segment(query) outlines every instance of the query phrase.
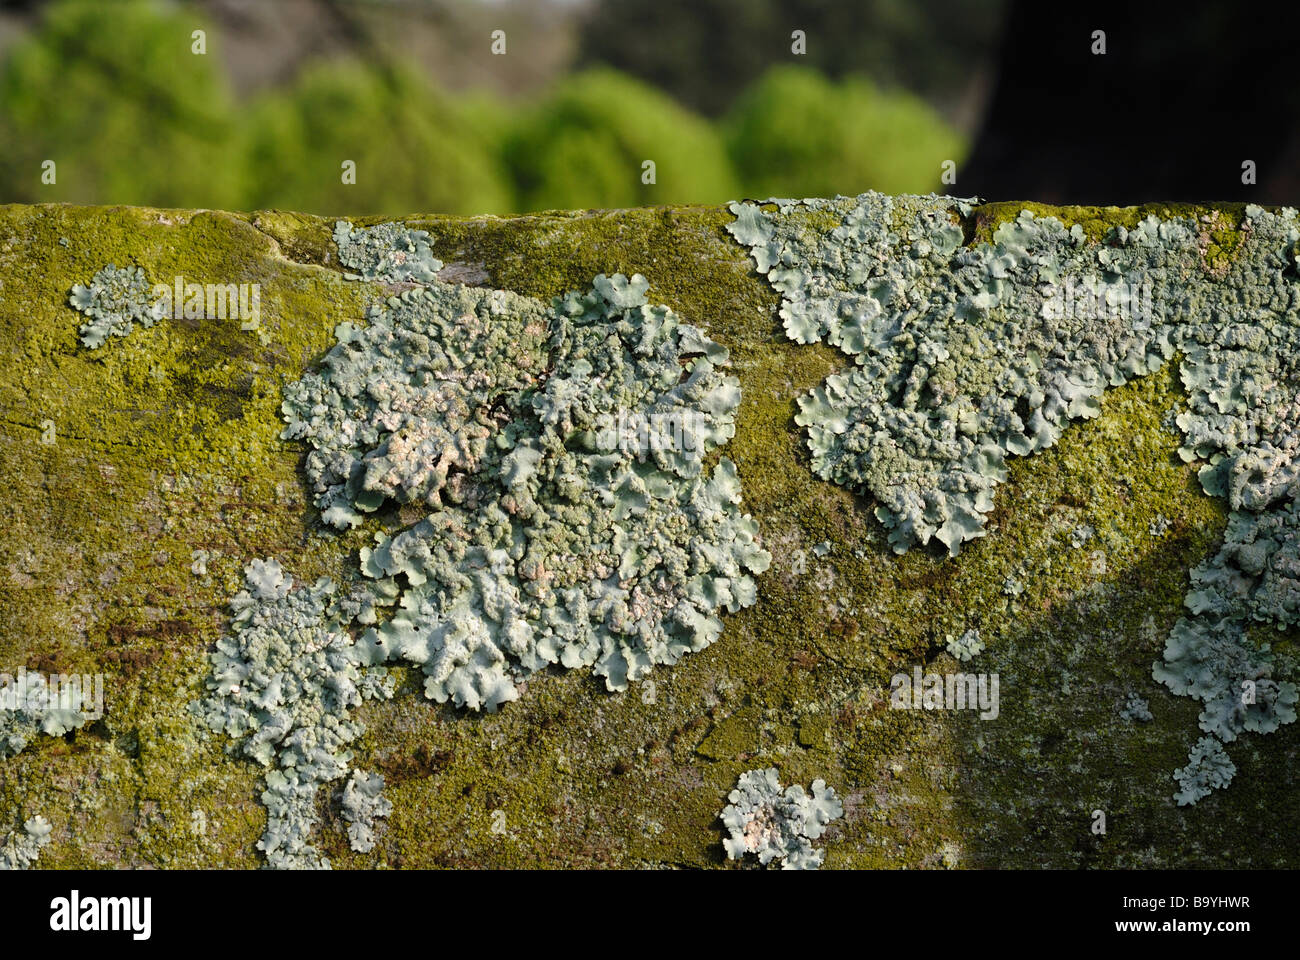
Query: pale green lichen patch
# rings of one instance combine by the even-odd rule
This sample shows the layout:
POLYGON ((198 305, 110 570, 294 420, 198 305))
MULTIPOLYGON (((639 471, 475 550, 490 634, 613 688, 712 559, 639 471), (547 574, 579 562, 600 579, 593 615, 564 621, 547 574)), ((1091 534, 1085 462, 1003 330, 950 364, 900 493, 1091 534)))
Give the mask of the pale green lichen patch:
POLYGON ((0 870, 12 870, 27 869, 39 859, 42 848, 49 843, 50 825, 44 818, 38 815, 26 821, 23 825, 22 832, 12 832, 0 846, 0 870))
POLYGON ((162 316, 160 304, 152 298, 151 286, 142 269, 135 267, 118 268, 115 264, 109 264, 97 272, 88 285, 77 284, 72 287, 68 303, 91 319, 80 327, 82 343, 92 349, 100 347, 110 336, 124 337, 131 333, 137 323, 148 329, 162 316))
POLYGON ((318 788, 345 775, 351 755, 347 747, 361 731, 349 713, 366 698, 391 696, 392 684, 384 670, 364 666, 344 625, 354 616, 347 597, 338 597, 333 581, 322 577, 314 585, 296 584, 275 560, 253 560, 245 569, 245 587, 231 600, 232 625, 211 656, 212 672, 207 684, 209 697, 195 704, 195 712, 210 729, 234 737, 234 750, 266 767, 266 788, 261 797, 269 812, 266 832, 258 845, 275 868, 328 868, 330 864, 311 843, 318 788))
POLYGON ((382 795, 384 781, 382 775, 359 771, 350 777, 343 791, 341 804, 343 816, 348 822, 348 833, 351 849, 365 854, 374 848, 375 842, 376 821, 389 815, 392 810, 392 803, 382 795))
POLYGON ((969 661, 985 649, 978 628, 971 628, 958 636, 948 635, 946 639, 945 648, 949 655, 962 662, 969 661))
MULTIPOLYGON (((1156 269, 1167 270, 1154 219, 1146 224, 1132 250, 1088 249, 1082 227, 1066 230, 1055 218, 1036 219, 1029 213, 997 229, 994 243, 966 247, 960 218, 971 210, 969 202, 945 198, 892 198, 868 193, 855 201, 784 201, 770 214, 751 204, 732 204, 757 267, 783 295, 782 315, 787 336, 803 344, 824 339, 855 359, 859 369, 833 376, 801 401, 796 422, 808 428, 814 467, 823 477, 874 494, 897 551, 937 538, 955 555, 962 542, 980 536, 1008 456, 1028 454, 1054 444, 1066 420, 1095 415, 1099 392, 1161 364, 1172 349, 1159 321, 1146 314, 1111 317, 1104 305, 1098 318, 1097 300, 1156 269), (1073 281, 1077 274, 1095 309, 1054 311, 1042 288, 1073 281), (839 224, 825 233, 808 229, 805 219, 784 216, 800 206, 841 214, 839 224)), ((1197 262, 1194 248, 1177 265, 1185 270, 1197 262)), ((1190 247, 1190 230, 1173 240, 1190 247)))
MULTIPOLYGON (((38 673, 21 670, 14 676, 0 673, 0 760, 20 753, 34 737, 40 734, 55 737, 60 737, 98 717, 100 712, 94 702, 94 678, 87 677, 84 686, 81 677, 69 678, 66 686, 59 677, 48 678, 38 673)), ((102 701, 102 680, 99 695, 102 701)))
POLYGON ((431 252, 428 231, 410 229, 398 223, 385 223, 372 227, 356 229, 346 221, 336 221, 333 235, 340 263, 352 271, 345 276, 349 279, 395 283, 407 282, 424 283, 435 280, 443 265, 431 252))
POLYGON ((589 291, 559 297, 550 305, 520 295, 431 282, 374 307, 364 328, 343 324, 321 371, 286 389, 286 437, 309 441, 307 467, 325 523, 352 527, 389 500, 433 510, 424 520, 393 533, 383 532, 361 553, 362 573, 374 580, 370 606, 397 606, 391 618, 365 631, 361 641, 371 664, 403 659, 423 666, 429 698, 486 711, 518 698, 518 682, 549 664, 591 668, 612 692, 715 641, 724 628, 718 614, 751 606, 757 597, 752 575, 766 569, 770 557, 757 545, 755 521, 739 512, 740 484, 733 464, 725 459, 706 472, 703 459, 733 436, 739 382, 723 373, 728 352, 667 308, 647 304, 645 277, 600 274, 589 291))
POLYGON ((730 834, 723 842, 729 858, 735 860, 752 853, 764 867, 777 860, 782 869, 801 870, 820 868, 824 860, 824 851, 813 847, 811 842, 822 837, 828 824, 843 816, 843 806, 835 792, 820 779, 813 780, 810 794, 799 784, 794 784, 782 791, 775 767, 744 772, 728 796, 729 802, 719 817, 730 834))
POLYGON ((1193 804, 1208 795, 1213 789, 1226 787, 1237 770, 1225 751, 1220 740, 1210 736, 1204 736, 1197 741, 1190 753, 1187 766, 1176 771, 1174 775, 1180 787, 1174 798, 1181 805, 1193 804))

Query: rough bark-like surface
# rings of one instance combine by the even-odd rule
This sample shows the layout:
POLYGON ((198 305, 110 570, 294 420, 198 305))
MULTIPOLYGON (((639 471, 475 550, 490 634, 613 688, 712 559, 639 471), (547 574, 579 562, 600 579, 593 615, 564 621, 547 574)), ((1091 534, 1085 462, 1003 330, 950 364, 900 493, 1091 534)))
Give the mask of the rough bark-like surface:
MULTIPOLYGON (((732 216, 722 208, 677 208, 472 219, 409 218, 408 225, 429 231, 445 279, 548 297, 589 287, 595 274, 644 273, 651 294, 729 348, 744 396, 727 448, 774 564, 760 579, 757 605, 730 616, 717 643, 619 695, 585 672, 538 674, 500 714, 476 716, 425 701, 412 672, 391 701, 366 704, 354 767, 383 773, 394 808, 368 854, 350 852, 338 789, 322 792, 320 842, 335 866, 717 866, 725 862, 719 813, 740 772, 774 765, 788 784, 824 779, 845 801, 823 840, 827 868, 977 866, 1293 866, 1300 862, 1297 725, 1234 743, 1235 782, 1191 807, 1176 807, 1172 772, 1185 764, 1200 706, 1154 682, 1150 669, 1181 610, 1190 568, 1213 552, 1226 518, 1175 453, 1180 439, 1162 423, 1182 390, 1170 367, 1105 394, 1100 418, 1071 426, 1056 448, 1013 462, 985 536, 953 558, 920 548, 896 557, 868 502, 814 477, 794 414, 796 398, 846 363, 832 348, 788 342, 776 316, 779 299, 724 228, 732 216), (889 678, 919 665, 955 671, 944 641, 978 625, 986 646, 977 669, 1001 675, 1001 715, 889 710, 889 678), (1147 699, 1154 719, 1140 724, 1122 715, 1131 694, 1147 699), (1097 532, 1084 549, 1071 546, 1070 532, 1086 524, 1097 532), (1013 603, 1002 588, 1013 573, 1025 587, 1013 603), (1093 810, 1106 811, 1107 833, 1093 833, 1093 810)), ((301 579, 349 577, 376 524, 338 535, 323 528, 303 486, 301 444, 279 439, 281 393, 332 346, 336 323, 359 320, 380 287, 344 280, 327 219, 291 214, 45 206, 0 206, 0 468, 9 508, 0 536, 0 668, 105 674, 104 718, 61 738, 42 737, 0 765, 0 837, 39 813, 54 825, 39 866, 259 866, 261 770, 202 733, 189 714, 248 560, 274 555, 301 579), (108 263, 139 265, 153 282, 260 283, 262 331, 242 331, 238 320, 166 320, 88 351, 68 291, 108 263), (194 573, 195 551, 207 551, 206 573, 194 573)), ((1135 210, 1032 207, 1073 224, 1132 223, 1135 210)), ((970 229, 984 236, 1023 204, 978 207, 970 229)), ((1294 640, 1280 635, 1274 648, 1293 656, 1294 640)))

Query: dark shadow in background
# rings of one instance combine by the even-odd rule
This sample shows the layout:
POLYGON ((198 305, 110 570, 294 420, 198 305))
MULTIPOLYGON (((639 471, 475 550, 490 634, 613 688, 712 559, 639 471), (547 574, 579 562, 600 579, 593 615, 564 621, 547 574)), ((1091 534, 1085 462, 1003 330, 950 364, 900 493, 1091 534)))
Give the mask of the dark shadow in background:
POLYGON ((1300 137, 1297 130, 1300 85, 1294 44, 1300 33, 1300 5, 1223 3, 1145 4, 1131 0, 1070 3, 1015 0, 1008 9, 995 88, 976 144, 958 178, 959 192, 994 200, 1030 198, 1050 203, 1131 204, 1156 200, 1203 201, 1252 201, 1263 204, 1300 203, 1300 137), (1250 159, 1256 163, 1257 185, 1242 184, 1242 163, 1250 159), (1105 30, 1106 54, 1092 54, 1093 31, 1105 30))
POLYGON ((918 94, 950 116, 976 85, 976 99, 982 99, 984 78, 992 60, 1007 3, 1003 0, 598 0, 580 30, 578 65, 607 64, 654 84, 687 105, 709 116, 721 116, 750 84, 775 64, 793 63, 816 68, 834 79, 860 72, 884 87, 900 86, 918 94), (803 55, 791 55, 792 31, 806 34, 806 47, 803 55))

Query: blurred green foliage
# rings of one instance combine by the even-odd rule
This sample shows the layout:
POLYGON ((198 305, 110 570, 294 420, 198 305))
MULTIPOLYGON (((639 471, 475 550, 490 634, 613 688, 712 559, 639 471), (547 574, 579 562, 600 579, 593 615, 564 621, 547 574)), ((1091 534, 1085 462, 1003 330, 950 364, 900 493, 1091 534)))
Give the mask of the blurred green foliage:
POLYGON ((711 125, 646 84, 605 68, 568 76, 534 108, 520 110, 514 134, 507 139, 506 156, 518 184, 522 209, 641 206, 662 203, 718 202, 725 197, 736 197, 738 189, 721 139, 711 125), (647 159, 655 164, 653 184, 643 183, 647 159))
POLYGON ((784 66, 771 69, 742 96, 724 121, 730 155, 749 197, 856 195, 870 188, 889 193, 927 192, 938 185, 944 160, 959 162, 965 153, 963 139, 920 99, 904 92, 884 93, 864 77, 849 77, 837 84, 811 68, 784 66))
POLYGON ((0 200, 24 202, 55 201, 221 207, 241 204, 244 179, 231 100, 210 35, 207 57, 191 54, 194 19, 144 2, 99 3, 67 2, 48 7, 40 31, 12 48, 0 71, 0 200), (57 182, 41 184, 42 162, 56 163, 57 182))
POLYGON ((292 83, 236 105, 227 88, 214 31, 208 30, 206 56, 191 53, 192 32, 203 25, 191 12, 147 0, 60 0, 45 7, 39 28, 10 48, 0 69, 0 202, 62 201, 237 209, 279 208, 326 214, 507 213, 524 210, 721 202, 738 197, 834 195, 874 189, 925 192, 938 187, 942 159, 962 160, 963 143, 929 106, 909 94, 881 91, 859 77, 833 83, 812 68, 775 68, 751 86, 722 121, 707 121, 655 87, 605 67, 570 75, 531 101, 510 104, 485 93, 442 94, 413 66, 387 62, 323 61, 301 72, 292 83), (57 183, 42 184, 42 162, 57 162, 57 183), (342 182, 344 160, 356 162, 356 184, 342 182), (655 183, 643 183, 646 160, 655 161, 655 183))
POLYGON ((247 116, 249 188, 243 207, 254 208, 278 207, 317 213, 409 213, 415 211, 458 213, 496 212, 513 208, 514 199, 497 155, 491 148, 489 138, 473 126, 466 113, 409 66, 375 67, 357 62, 317 64, 304 71, 290 89, 271 93, 256 100, 247 116), (341 165, 345 159, 356 163, 355 184, 344 184, 341 165))

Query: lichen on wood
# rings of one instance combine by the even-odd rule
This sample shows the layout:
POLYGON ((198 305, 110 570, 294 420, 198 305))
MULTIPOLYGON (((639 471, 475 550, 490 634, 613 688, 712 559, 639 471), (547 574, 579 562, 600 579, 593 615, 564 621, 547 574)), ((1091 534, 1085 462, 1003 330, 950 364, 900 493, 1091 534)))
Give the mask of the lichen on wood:
MULTIPOLYGON (((828 867, 1287 867, 1300 863, 1300 839, 1284 826, 1300 815, 1292 764, 1297 725, 1228 743, 1236 784, 1180 808, 1171 795, 1171 771, 1185 767, 1201 703, 1174 694, 1150 675, 1189 592, 1189 570, 1219 552, 1228 512, 1178 454, 1188 393, 1170 364, 1099 395, 1097 417, 1073 422, 1050 449, 1009 460, 982 538, 965 542, 958 557, 920 548, 895 556, 872 503, 818 477, 810 467, 797 400, 847 363, 833 348, 786 339, 778 296, 726 229, 735 216, 723 208, 661 208, 478 219, 409 216, 403 228, 426 231, 440 274, 542 301, 590 287, 596 275, 645 275, 648 302, 666 305, 726 347, 743 396, 726 447, 773 565, 755 578, 756 604, 726 616, 720 640, 619 694, 585 671, 544 670, 502 711, 476 716, 422 702, 423 675, 399 667, 397 695, 356 707, 351 768, 381 774, 392 810, 368 852, 353 851, 340 789, 316 791, 314 846, 336 866, 720 866, 726 861, 718 812, 743 771, 775 765, 788 783, 826 779, 843 798, 828 867), (888 710, 889 677, 918 664, 949 670, 944 639, 977 627, 985 644, 977 669, 1002 675, 1003 709, 995 722, 961 712, 888 710), (1094 836, 1080 810, 1107 809, 1109 834, 1094 836), (1131 694, 1145 699, 1152 719, 1135 722, 1122 714, 1131 694), (1087 525, 1095 533, 1076 549, 1071 533, 1087 525)), ((40 737, 0 765, 0 802, 12 827, 37 810, 53 825, 39 866, 257 867, 266 826, 261 768, 228 757, 221 738, 198 738, 186 704, 199 697, 249 559, 275 556, 303 582, 350 583, 376 532, 425 515, 394 501, 337 533, 323 526, 303 469, 304 442, 279 438, 284 387, 319 369, 340 322, 361 326, 370 302, 403 290, 343 278, 331 220, 280 212, 248 213, 50 206, 0 207, 0 347, 12 360, 0 378, 0 471, 12 504, 0 541, 0 668, 107 674, 108 707, 102 719, 59 737, 40 737), (222 321, 167 321, 86 350, 67 293, 107 263, 137 264, 152 278, 261 283, 263 342, 222 321)), ((1204 234, 1205 262, 1224 275, 1240 252, 1244 207, 1053 208, 1027 203, 973 205, 961 222, 964 243, 984 241, 1027 208, 1096 240, 1146 219, 1194 218, 1204 234)), ((1248 622, 1251 643, 1270 643, 1278 680, 1295 670, 1294 629, 1248 622)), ((389 221, 355 217, 355 230, 389 221)))

